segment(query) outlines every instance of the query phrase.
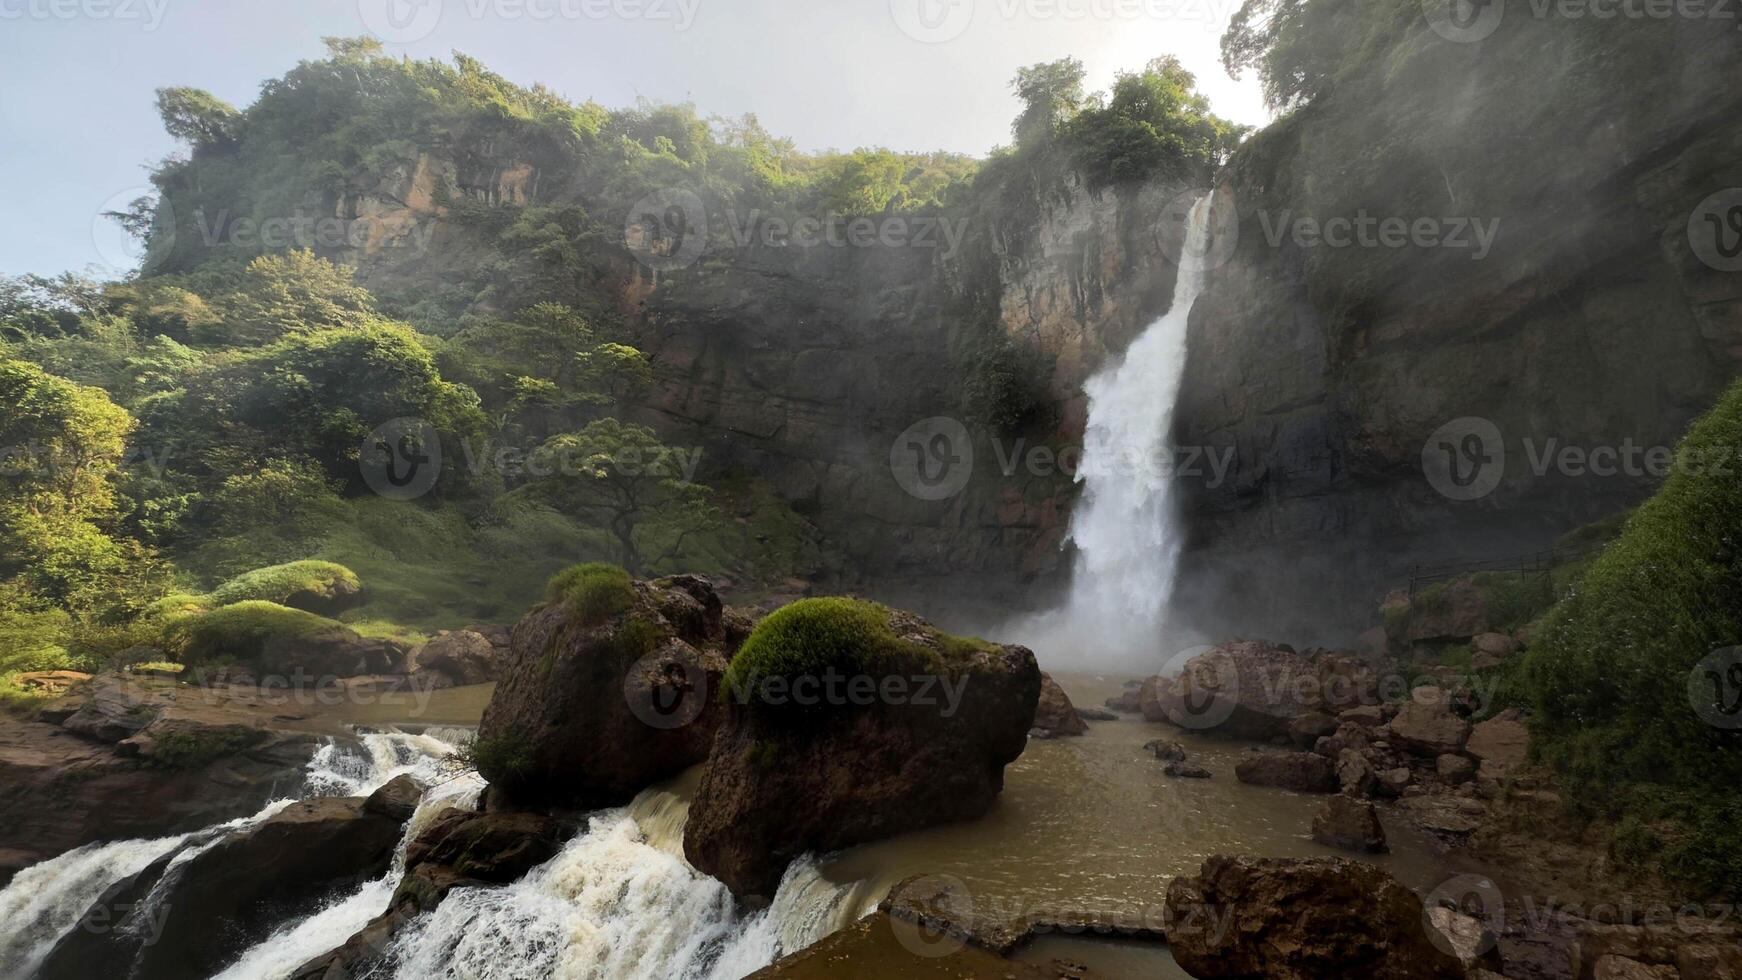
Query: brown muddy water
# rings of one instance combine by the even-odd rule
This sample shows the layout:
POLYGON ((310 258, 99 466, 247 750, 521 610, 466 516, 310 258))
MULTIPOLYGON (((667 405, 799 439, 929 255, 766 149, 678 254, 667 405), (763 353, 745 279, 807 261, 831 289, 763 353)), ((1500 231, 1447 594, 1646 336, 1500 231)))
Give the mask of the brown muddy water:
MULTIPOLYGON (((1093 723, 1080 738, 1031 739, 1023 755, 1006 770, 1004 791, 985 818, 913 833, 830 856, 819 867, 825 879, 879 897, 907 876, 953 876, 971 896, 975 913, 996 920, 1070 912, 1099 922, 1159 925, 1167 884, 1177 875, 1195 873, 1205 857, 1220 853, 1260 857, 1348 856, 1311 840, 1310 826, 1325 797, 1240 784, 1233 768, 1250 744, 1217 740, 1125 714, 1117 721, 1093 723), (1143 745, 1158 737, 1183 743, 1192 761, 1212 771, 1209 780, 1169 779, 1143 745)), ((1101 977, 1187 978, 1160 945, 1085 935, 1042 935, 1017 957, 1041 964, 1057 957, 1090 966, 1101 977)), ((344 709, 345 720, 358 725, 475 725, 489 700, 492 684, 432 692, 388 694, 344 709)), ((1383 816, 1392 852, 1368 858, 1420 892, 1467 868, 1452 868, 1427 839, 1402 822, 1383 816)), ((1077 706, 1098 706, 1121 691, 1127 676, 1054 673, 1077 706)), ((648 836, 677 837, 698 772, 694 771, 665 787, 675 795, 676 826, 643 827, 648 836)))

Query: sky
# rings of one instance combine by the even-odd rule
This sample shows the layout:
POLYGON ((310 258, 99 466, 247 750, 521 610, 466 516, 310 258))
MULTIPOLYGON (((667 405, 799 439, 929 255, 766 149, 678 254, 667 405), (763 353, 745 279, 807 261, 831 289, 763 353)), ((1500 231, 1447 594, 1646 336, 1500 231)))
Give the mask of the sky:
POLYGON ((1006 141, 1017 106, 1008 82, 1019 67, 1072 55, 1084 61, 1090 89, 1105 89, 1119 70, 1139 68, 1151 58, 1173 53, 1193 72, 1219 115, 1257 126, 1268 120, 1255 79, 1231 80, 1219 63, 1219 37, 1240 0, 0 0, 0 275, 85 271, 112 276, 124 272, 133 251, 103 214, 149 191, 147 168, 176 149, 153 109, 154 89, 177 84, 203 88, 241 108, 252 102, 262 82, 325 52, 321 37, 375 34, 391 53, 426 59, 463 51, 519 84, 540 82, 573 99, 624 107, 639 97, 668 102, 692 101, 702 113, 736 116, 753 111, 768 130, 810 150, 879 146, 914 151, 942 149, 979 155, 1006 141))

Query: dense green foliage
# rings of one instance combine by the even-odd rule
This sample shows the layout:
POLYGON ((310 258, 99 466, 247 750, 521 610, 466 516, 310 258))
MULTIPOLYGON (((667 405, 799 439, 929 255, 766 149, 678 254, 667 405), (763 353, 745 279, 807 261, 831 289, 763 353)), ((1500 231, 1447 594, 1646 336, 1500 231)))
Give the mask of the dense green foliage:
POLYGON ((1742 885, 1742 822, 1742 730, 1720 727, 1723 674, 1702 677, 1700 663, 1715 651, 1742 644, 1742 483, 1735 478, 1734 449, 1742 444, 1742 383, 1737 383, 1711 412, 1694 424, 1678 449, 1678 464, 1655 496, 1632 515, 1619 538, 1592 563, 1578 588, 1549 614, 1527 656, 1526 679, 1535 708, 1533 731, 1539 752, 1563 773, 1574 803, 1589 815, 1617 819, 1629 813, 1667 821, 1661 842, 1665 873, 1691 888, 1735 896, 1742 885))
POLYGON ((587 563, 566 569, 551 578, 546 589, 547 601, 564 603, 586 625, 596 625, 629 609, 635 601, 635 591, 629 574, 620 567, 604 563, 587 563))
POLYGON ((1287 109, 1308 103, 1328 93, 1343 77, 1377 62, 1385 47, 1401 35, 1406 26, 1422 20, 1420 4, 1392 0, 1245 0, 1221 40, 1223 61, 1229 73, 1237 78, 1247 68, 1256 70, 1267 101, 1274 109, 1287 109))
POLYGON ((289 639, 327 630, 345 630, 343 625, 320 616, 261 600, 248 600, 171 621, 165 631, 165 645, 185 663, 232 660, 251 661, 260 657, 274 641, 289 639))
POLYGON ((933 668, 936 657, 922 647, 903 642, 889 626, 890 610, 876 603, 848 598, 834 597, 800 600, 776 610, 759 622, 728 668, 721 696, 767 678, 822 677, 828 670, 846 676, 879 676, 901 670, 933 668))

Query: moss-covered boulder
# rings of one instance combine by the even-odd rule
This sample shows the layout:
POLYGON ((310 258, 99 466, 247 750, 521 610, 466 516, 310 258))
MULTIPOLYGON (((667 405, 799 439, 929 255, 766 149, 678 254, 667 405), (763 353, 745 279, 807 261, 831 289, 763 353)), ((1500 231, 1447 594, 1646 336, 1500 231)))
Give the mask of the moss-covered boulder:
POLYGON ((249 600, 172 618, 163 632, 165 648, 175 653, 183 663, 193 665, 231 663, 246 666, 257 678, 298 686, 318 683, 325 678, 397 673, 405 667, 406 650, 391 640, 363 637, 342 623, 305 611, 262 600, 249 600))
POLYGON ((867 602, 839 598, 803 600, 778 610, 759 623, 734 661, 720 696, 727 710, 686 825, 685 852, 692 865, 722 880, 738 897, 754 902, 772 896, 788 863, 803 852, 834 850, 922 828, 982 816, 1002 789, 1004 768, 1022 753, 1041 691, 1041 674, 1030 650, 949 636, 915 616, 867 602))
POLYGON ((331 562, 308 560, 294 562, 258 569, 234 578, 214 589, 210 596, 212 606, 221 606, 251 600, 261 600, 326 616, 334 616, 358 604, 362 598, 362 587, 357 575, 345 566, 331 562))
POLYGON ((529 806, 552 805, 588 808, 625 803, 647 785, 703 761, 725 708, 714 696, 735 649, 735 639, 719 597, 705 579, 687 575, 639 583, 615 566, 591 564, 573 567, 550 580, 546 601, 515 625, 508 657, 499 669, 497 687, 484 714, 473 750, 479 772, 493 784, 493 799, 529 806))

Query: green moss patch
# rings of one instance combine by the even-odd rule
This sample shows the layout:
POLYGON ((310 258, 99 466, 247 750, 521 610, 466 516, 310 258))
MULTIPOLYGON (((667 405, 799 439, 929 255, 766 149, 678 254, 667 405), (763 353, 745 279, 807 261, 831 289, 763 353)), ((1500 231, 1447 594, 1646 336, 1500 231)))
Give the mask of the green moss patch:
POLYGON ((271 640, 310 635, 329 630, 346 630, 341 623, 310 613, 259 600, 250 600, 174 620, 165 630, 164 641, 166 648, 177 652, 184 663, 226 659, 249 660, 257 657, 271 640))
POLYGON ((585 625, 596 625, 629 609, 635 601, 633 581, 625 570, 615 565, 594 562, 573 566, 552 577, 547 586, 547 600, 566 604, 585 625))
POLYGON ((258 569, 233 578, 212 591, 210 599, 213 605, 222 606, 249 600, 261 600, 282 604, 294 596, 304 594, 332 598, 342 589, 354 590, 360 586, 358 576, 347 567, 333 562, 304 560, 258 569))

